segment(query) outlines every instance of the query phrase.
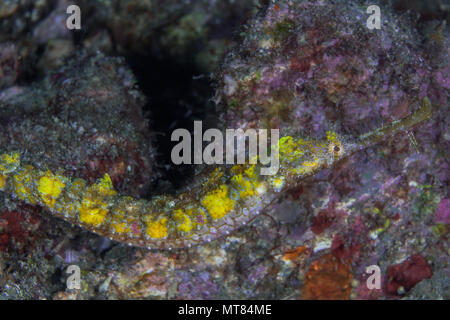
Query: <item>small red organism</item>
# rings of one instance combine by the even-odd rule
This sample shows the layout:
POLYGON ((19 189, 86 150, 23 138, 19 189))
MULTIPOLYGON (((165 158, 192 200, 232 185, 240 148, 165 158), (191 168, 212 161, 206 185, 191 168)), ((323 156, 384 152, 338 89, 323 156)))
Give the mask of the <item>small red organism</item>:
POLYGON ((311 230, 316 234, 320 234, 326 229, 330 227, 333 223, 336 217, 335 218, 334 214, 328 215, 326 210, 321 210, 318 215, 312 218, 312 223, 311 230))
POLYGON ((346 300, 350 298, 352 274, 349 265, 336 258, 331 254, 327 254, 311 264, 305 277, 305 281, 302 290, 302 299, 315 300, 346 300))
POLYGON ((316 234, 321 234, 324 230, 328 228, 334 223, 337 218, 348 215, 344 210, 336 210, 334 201, 330 201, 327 208, 320 211, 317 216, 315 216, 311 219, 312 223, 311 230, 316 234))
POLYGON ((331 252, 334 256, 343 260, 349 261, 353 261, 359 258, 359 254, 361 250, 363 244, 368 242, 367 233, 367 228, 362 218, 359 215, 355 220, 355 221, 352 225, 346 228, 348 230, 343 233, 335 235, 331 247, 331 252))
POLYGON ((331 247, 331 251, 334 256, 341 259, 346 260, 351 260, 354 258, 358 257, 359 252, 362 247, 360 243, 356 243, 355 239, 347 239, 347 237, 341 237, 339 234, 334 237, 331 247))
POLYGON ((302 185, 299 185, 291 190, 291 196, 293 200, 298 200, 303 193, 304 193, 304 189, 302 185))
POLYGON ((38 225, 39 221, 37 217, 26 215, 25 213, 12 211, 5 211, 0 214, 0 251, 7 250, 12 243, 16 243, 21 247, 28 243, 32 240, 31 235, 32 231, 34 230, 36 225, 38 225))
POLYGON ((386 292, 392 295, 399 295, 399 288, 403 287, 406 293, 408 291, 418 283, 424 279, 430 278, 433 275, 431 267, 422 255, 416 254, 408 259, 402 263, 388 267, 387 271, 387 275, 386 292))

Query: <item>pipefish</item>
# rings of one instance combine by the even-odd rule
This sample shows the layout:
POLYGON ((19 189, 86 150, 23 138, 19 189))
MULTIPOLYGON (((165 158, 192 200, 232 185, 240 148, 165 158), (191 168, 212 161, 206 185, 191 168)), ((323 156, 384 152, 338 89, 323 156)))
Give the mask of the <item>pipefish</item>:
POLYGON ((356 138, 345 137, 329 131, 323 140, 308 139, 292 136, 283 136, 272 148, 272 152, 279 152, 280 169, 274 176, 260 175, 261 164, 248 164, 214 167, 176 195, 155 196, 151 200, 134 198, 119 194, 114 188, 108 174, 91 186, 83 179, 67 177, 62 174, 48 170, 41 170, 29 164, 21 164, 20 152, 0 154, 0 190, 13 199, 32 205, 39 205, 54 215, 90 231, 117 241, 136 246, 159 249, 168 249, 188 247, 225 236, 250 221, 261 212, 285 190, 296 185, 301 179, 313 175, 322 169, 331 167, 340 160, 368 147, 386 140, 389 136, 405 131, 419 123, 430 119, 432 115, 432 107, 428 98, 424 98, 418 110, 408 116, 356 138))

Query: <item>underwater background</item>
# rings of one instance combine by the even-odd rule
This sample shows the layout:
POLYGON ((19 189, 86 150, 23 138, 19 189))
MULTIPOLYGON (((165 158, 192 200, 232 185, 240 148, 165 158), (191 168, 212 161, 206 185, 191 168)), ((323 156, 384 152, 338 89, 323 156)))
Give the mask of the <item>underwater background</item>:
MULTIPOLYGON (((236 222, 237 229, 212 241, 177 250, 139 248, 92 233, 85 225, 63 221, 28 197, 7 193, 8 157, 0 161, 0 205, 0 299, 450 299, 449 234, 450 211, 448 151, 450 147, 449 116, 449 4, 443 0, 419 1, 183 0, 68 1, 64 0, 0 0, 0 156, 19 152, 21 161, 41 170, 83 180, 94 185, 108 174, 112 189, 123 195, 146 199, 193 187, 206 168, 171 164, 171 132, 177 128, 193 129, 193 120, 201 120, 207 128, 279 128, 282 134, 322 140, 330 130, 348 138, 359 136, 413 113, 427 96, 434 110, 429 120, 389 137, 289 186, 250 223, 236 222), (81 30, 68 30, 66 7, 76 3, 81 9, 81 30), (374 4, 381 7, 381 29, 367 29, 367 7, 374 4), (76 264, 81 269, 81 289, 67 289, 67 267, 76 264), (378 265, 381 272, 381 289, 368 289, 366 267, 378 265)), ((23 177, 20 187, 29 187, 23 177)))

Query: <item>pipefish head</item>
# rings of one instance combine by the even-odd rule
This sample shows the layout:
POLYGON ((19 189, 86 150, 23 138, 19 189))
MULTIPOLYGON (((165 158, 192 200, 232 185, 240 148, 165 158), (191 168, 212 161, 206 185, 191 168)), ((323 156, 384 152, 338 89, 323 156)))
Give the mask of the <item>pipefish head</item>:
POLYGON ((432 107, 430 101, 425 96, 418 110, 403 119, 396 121, 360 136, 356 138, 343 137, 331 131, 327 131, 326 139, 320 140, 307 140, 300 138, 289 136, 282 137, 279 141, 278 147, 280 158, 280 168, 287 172, 297 176, 305 176, 313 173, 323 168, 332 166, 337 161, 371 145, 384 141, 388 137, 400 132, 404 132, 419 123, 430 119, 432 115, 432 107))
POLYGON ((337 161, 353 153, 357 148, 356 144, 352 142, 352 140, 346 137, 339 135, 332 131, 328 131, 326 140, 327 148, 324 153, 324 157, 326 161, 326 165, 330 166, 337 161))
POLYGON ((355 151, 355 145, 343 137, 331 131, 328 131, 325 139, 319 140, 308 140, 286 136, 280 139, 279 144, 280 166, 297 175, 307 175, 325 167, 329 167, 334 163, 355 151))

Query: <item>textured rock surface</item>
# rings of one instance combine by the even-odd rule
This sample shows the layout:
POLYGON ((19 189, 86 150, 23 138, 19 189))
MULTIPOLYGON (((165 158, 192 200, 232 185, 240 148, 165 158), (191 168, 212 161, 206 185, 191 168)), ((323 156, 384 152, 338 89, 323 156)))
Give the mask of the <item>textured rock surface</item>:
POLYGON ((129 194, 141 195, 146 192, 153 175, 152 169, 153 157, 149 144, 149 125, 142 112, 142 107, 146 99, 134 88, 135 82, 133 75, 120 58, 106 58, 101 55, 95 56, 81 55, 41 81, 36 86, 24 87, 3 100, 0 115, 2 125, 0 129, 0 147, 7 152, 18 151, 24 154, 23 161, 45 168, 74 176, 84 177, 93 181, 108 173, 116 187, 129 194))

